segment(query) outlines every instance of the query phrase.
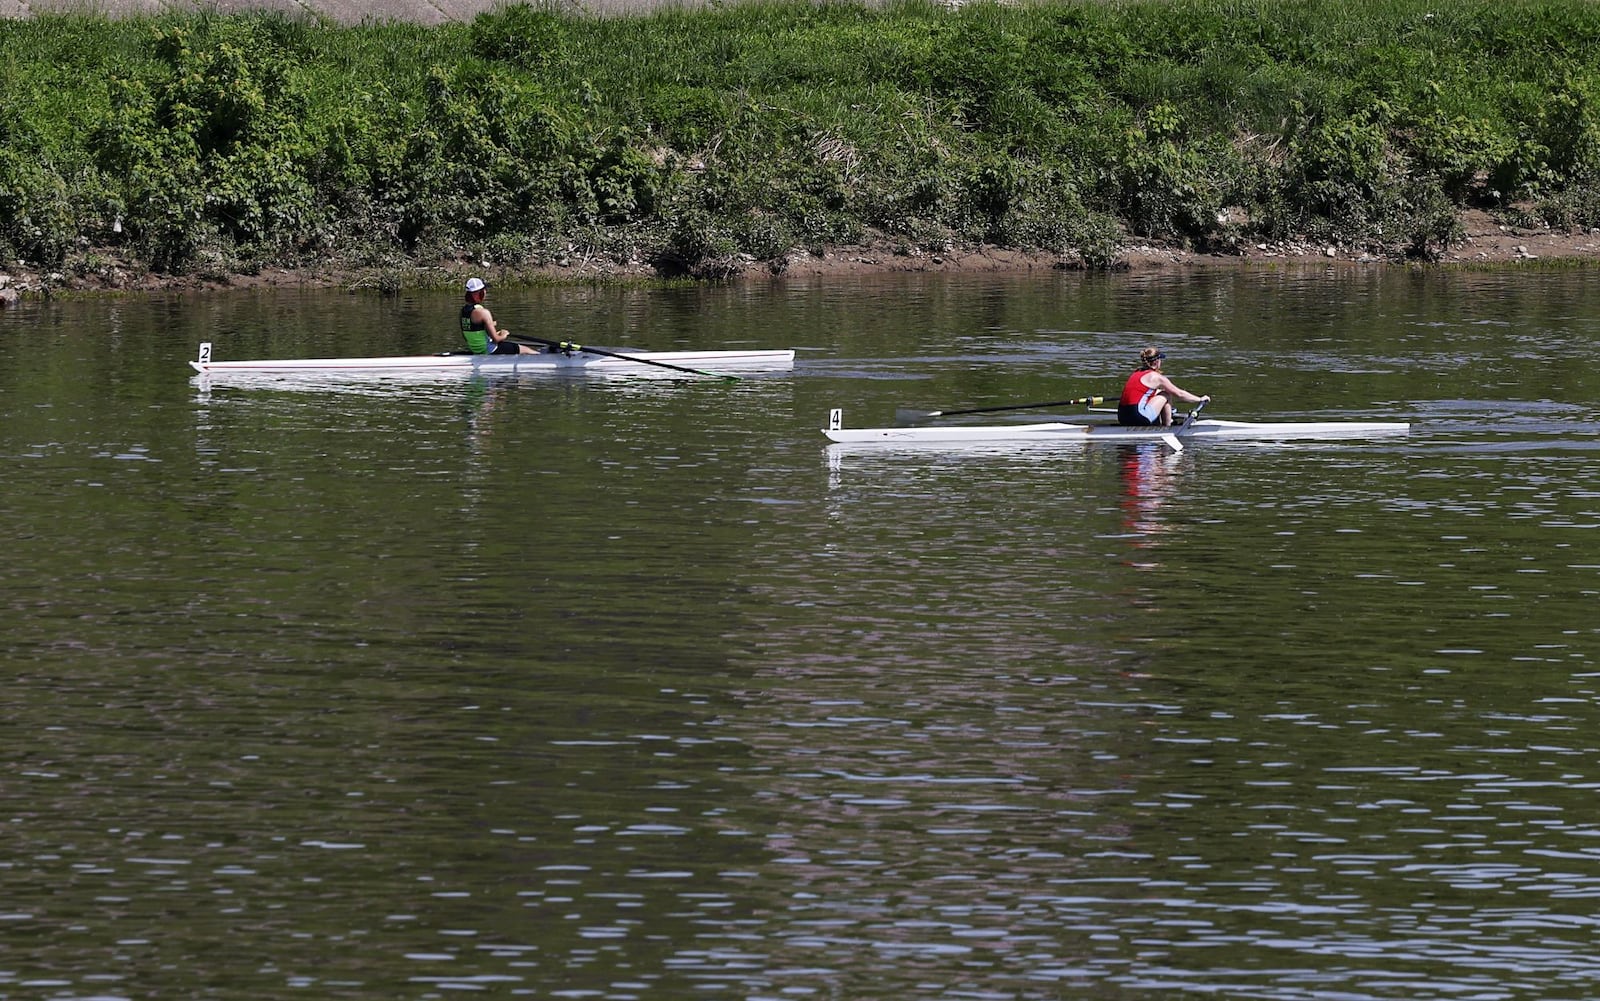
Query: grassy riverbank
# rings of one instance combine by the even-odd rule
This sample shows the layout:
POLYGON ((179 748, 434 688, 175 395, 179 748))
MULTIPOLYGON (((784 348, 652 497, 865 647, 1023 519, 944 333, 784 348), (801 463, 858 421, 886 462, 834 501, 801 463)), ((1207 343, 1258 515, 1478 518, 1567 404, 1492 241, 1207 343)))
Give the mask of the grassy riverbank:
POLYGON ((136 283, 147 274, 228 277, 277 268, 365 271, 384 284, 410 282, 414 266, 456 262, 516 273, 583 262, 596 272, 714 277, 785 266, 841 246, 873 244, 884 254, 935 258, 981 247, 1049 254, 1088 268, 1114 267, 1137 244, 1215 252, 1299 242, 1351 257, 1432 259, 1464 238, 1463 212, 1488 213, 1503 225, 1583 231, 1600 224, 1600 6, 1585 0, 1378 0, 1158 0, 1154 2, 944 6, 757 3, 597 19, 519 5, 440 28, 381 23, 352 27, 258 15, 177 15, 119 20, 73 15, 0 22, 0 269, 56 272, 55 284, 136 283))

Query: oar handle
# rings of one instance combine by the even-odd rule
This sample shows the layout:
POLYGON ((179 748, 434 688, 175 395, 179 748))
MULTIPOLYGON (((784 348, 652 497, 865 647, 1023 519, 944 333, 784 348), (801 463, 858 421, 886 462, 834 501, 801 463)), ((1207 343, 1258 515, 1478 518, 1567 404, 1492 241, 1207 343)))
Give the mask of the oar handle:
POLYGON ((1185 433, 1194 423, 1209 402, 1209 397, 1202 397, 1193 407, 1176 433, 1181 434, 1185 433))

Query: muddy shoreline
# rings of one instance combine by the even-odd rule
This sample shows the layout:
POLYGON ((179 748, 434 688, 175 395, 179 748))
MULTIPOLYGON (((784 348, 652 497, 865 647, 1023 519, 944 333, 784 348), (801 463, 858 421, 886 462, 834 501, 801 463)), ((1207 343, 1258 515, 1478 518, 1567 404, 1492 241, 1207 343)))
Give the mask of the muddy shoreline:
MULTIPOLYGON (((415 263, 388 269, 343 268, 325 263, 299 268, 264 268, 255 273, 167 275, 143 272, 105 257, 106 263, 89 273, 13 268, 0 272, 0 308, 34 297, 294 287, 389 291, 421 287, 452 287, 467 274, 483 274, 500 284, 646 282, 663 278, 645 264, 620 265, 600 260, 573 260, 521 269, 499 268, 468 260, 415 263)), ((1395 260, 1352 249, 1299 241, 1243 245, 1230 253, 1204 253, 1158 244, 1126 245, 1119 256, 1119 270, 1144 271, 1164 269, 1269 266, 1331 266, 1352 268, 1541 266, 1560 267, 1600 265, 1600 228, 1575 232, 1509 227, 1480 212, 1463 216, 1466 239, 1431 264, 1395 260)), ((821 256, 798 252, 779 262, 748 261, 730 280, 769 280, 775 277, 846 278, 888 273, 997 273, 1080 269, 1072 256, 989 247, 950 250, 943 253, 907 252, 885 241, 881 244, 833 248, 821 256)))

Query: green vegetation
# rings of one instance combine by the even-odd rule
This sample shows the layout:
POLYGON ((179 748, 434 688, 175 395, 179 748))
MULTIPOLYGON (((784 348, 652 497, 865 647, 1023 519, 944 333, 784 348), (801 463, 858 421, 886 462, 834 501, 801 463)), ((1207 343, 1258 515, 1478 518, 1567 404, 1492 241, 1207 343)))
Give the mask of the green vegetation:
POLYGON ((1427 259, 1460 237, 1459 209, 1475 205, 1568 228, 1600 225, 1600 5, 1587 0, 1152 0, 991 5, 752 3, 603 19, 519 4, 439 29, 377 22, 355 28, 269 15, 176 15, 127 20, 63 14, 0 22, 0 263, 89 270, 114 253, 161 272, 224 273, 325 262, 384 269, 409 261, 488 260, 512 269, 568 255, 651 262, 663 273, 716 277, 751 261, 880 237, 909 252, 980 243, 1078 254, 1089 267, 1110 266, 1127 239, 1170 241, 1202 249, 1296 237, 1427 259))

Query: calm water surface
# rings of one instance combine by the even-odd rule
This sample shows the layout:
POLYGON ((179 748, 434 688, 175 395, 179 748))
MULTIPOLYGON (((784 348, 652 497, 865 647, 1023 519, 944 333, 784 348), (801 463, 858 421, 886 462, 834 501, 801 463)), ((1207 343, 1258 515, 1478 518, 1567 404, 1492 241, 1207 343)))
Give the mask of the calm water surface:
POLYGON ((899 279, 683 291, 541 290, 494 295, 500 322, 528 333, 651 347, 798 347, 795 371, 728 382, 649 378, 203 384, 184 364, 207 339, 220 359, 424 352, 449 347, 455 299, 291 291, 24 305, 0 314, 0 627, 6 737, 0 756, 0 998, 435 998, 474 994, 586 999, 964 998, 1575 999, 1600 995, 1599 900, 1600 378, 1586 361, 1600 337, 1600 296, 1589 273, 1257 273, 899 279), (1178 384, 1213 396, 1216 416, 1413 420, 1409 438, 1373 441, 920 450, 831 449, 818 432, 834 406, 852 427, 891 423, 895 412, 1113 394, 1143 344, 1160 343, 1178 384))

